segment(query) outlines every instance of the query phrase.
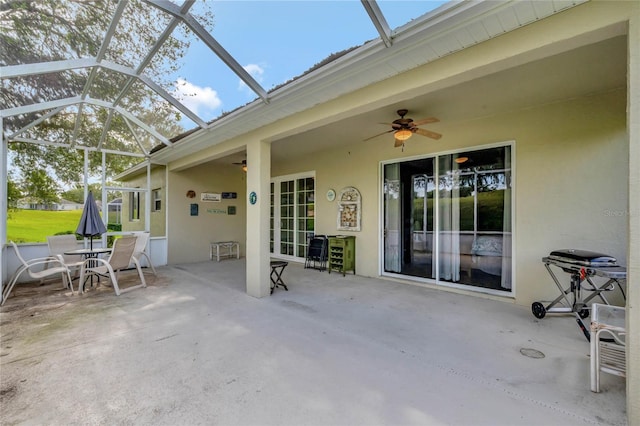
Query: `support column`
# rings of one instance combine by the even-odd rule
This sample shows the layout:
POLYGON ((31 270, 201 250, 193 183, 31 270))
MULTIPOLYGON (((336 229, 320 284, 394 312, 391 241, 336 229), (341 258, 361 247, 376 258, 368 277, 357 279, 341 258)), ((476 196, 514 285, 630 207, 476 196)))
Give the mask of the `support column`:
POLYGON ((627 272, 626 339, 627 349, 627 423, 631 425, 640 425, 640 3, 636 2, 632 7, 629 23, 628 42, 628 74, 627 78, 628 92, 627 118, 629 141, 629 211, 628 215, 629 233, 629 239, 627 253, 627 272))
POLYGON ((8 171, 8 156, 7 152, 8 148, 8 143, 5 139, 3 130, 3 120, 0 116, 0 135, 1 139, 0 158, 0 195, 0 209, 0 292, 4 289, 4 285, 6 270, 5 246, 7 234, 7 209, 8 205, 7 201, 8 187, 7 181, 8 171))
POLYGON ((246 226, 246 288, 249 295, 260 298, 270 294, 270 248, 269 241, 270 219, 270 197, 271 159, 270 144, 260 141, 253 141, 247 144, 247 203, 246 226))

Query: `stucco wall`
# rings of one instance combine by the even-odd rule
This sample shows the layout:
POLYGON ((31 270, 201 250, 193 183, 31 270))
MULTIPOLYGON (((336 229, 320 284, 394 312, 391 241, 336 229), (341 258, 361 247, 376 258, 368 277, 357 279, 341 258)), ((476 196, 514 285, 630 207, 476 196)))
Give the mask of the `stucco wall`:
MULTIPOLYGON (((166 236, 166 222, 165 218, 166 206, 166 196, 165 167, 158 166, 154 166, 151 171, 151 190, 160 189, 162 198, 160 211, 154 211, 152 206, 150 217, 150 233, 151 237, 166 236)), ((122 214, 121 218, 123 231, 145 231, 146 194, 142 193, 140 199, 140 220, 130 221, 130 213, 129 192, 123 193, 122 214)), ((147 184, 146 173, 134 178, 126 183, 127 187, 135 187, 146 188, 147 184)))
POLYGON ((169 219, 167 233, 170 243, 168 249, 168 263, 173 264, 187 262, 199 262, 209 259, 209 243, 215 241, 227 241, 231 240, 240 242, 241 256, 245 254, 246 220, 246 176, 239 167, 221 164, 205 164, 180 172, 170 172, 168 197, 169 219), (237 199, 225 199, 220 202, 201 202, 201 192, 221 193, 226 192, 237 192, 237 199), (198 204, 198 216, 191 216, 189 207, 193 203, 198 204), (230 215, 225 213, 229 206, 236 206, 236 215, 230 215), (189 190, 195 191, 196 198, 188 198, 186 195, 189 190))
MULTIPOLYGON (((515 219, 516 303, 527 305, 538 300, 552 300, 560 293, 540 260, 553 249, 578 248, 603 252, 617 257, 622 264, 626 264, 627 218, 628 142, 626 132, 626 91, 622 89, 602 94, 464 122, 442 123, 437 129, 445 135, 439 142, 415 136, 407 142, 404 152, 394 147, 392 137, 383 137, 367 142, 345 142, 341 148, 319 153, 311 157, 293 158, 272 166, 272 175, 276 176, 312 170, 316 172, 317 234, 351 234, 357 237, 357 270, 360 275, 377 276, 379 267, 380 212, 380 161, 415 156, 515 140, 515 219), (327 201, 324 195, 330 187, 337 191, 346 186, 355 186, 362 193, 362 232, 336 232, 337 203, 327 201)), ((558 277, 563 281, 569 276, 560 271, 558 277)))

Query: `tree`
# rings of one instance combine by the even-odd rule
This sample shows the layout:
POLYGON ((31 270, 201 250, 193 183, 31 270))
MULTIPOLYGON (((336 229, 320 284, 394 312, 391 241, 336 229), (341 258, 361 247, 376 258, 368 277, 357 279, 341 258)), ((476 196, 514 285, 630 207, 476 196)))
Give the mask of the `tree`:
MULTIPOLYGON (((112 16, 119 2, 110 0, 15 0, 0 3, 0 66, 95 57, 100 50, 112 16)), ((76 120, 78 107, 68 107, 28 130, 28 138, 81 147, 95 146, 102 142, 108 149, 136 150, 139 139, 150 148, 161 142, 134 127, 135 136, 121 115, 112 114, 108 108, 85 104, 81 120, 76 120), (104 139, 102 134, 108 122, 109 130, 104 139)), ((121 88, 127 87, 128 77, 112 71, 98 70, 88 94, 91 98, 111 102, 123 95, 120 105, 144 122, 150 123, 160 134, 173 135, 185 131, 177 124, 182 117, 165 102, 159 102, 150 89, 139 82, 132 84, 124 95, 121 88)), ((141 0, 130 0, 103 59, 135 70, 160 35, 157 29, 157 22, 167 22, 168 17, 163 12, 141 0)), ((3 107, 9 108, 80 96, 90 75, 90 68, 17 77, 3 80, 2 101, 3 107)), ((26 179, 34 169, 47 170, 57 181, 68 184, 79 182, 83 172, 81 151, 53 146, 19 142, 12 142, 9 147, 15 154, 15 165, 26 179)), ((186 26, 180 26, 165 42, 144 70, 144 74, 166 90, 172 92, 173 82, 167 76, 179 69, 180 63, 188 48, 190 31, 186 26)), ((49 111, 42 111, 3 118, 4 134, 13 134, 49 111)), ((134 157, 107 155, 107 176, 119 173, 141 160, 134 157)), ((89 156, 89 171, 95 177, 99 176, 102 168, 102 154, 92 151, 89 156)), ((204 13, 197 18, 204 27, 211 27, 213 18, 209 4, 203 3, 204 13)))
POLYGON ((24 187, 26 193, 39 202, 46 205, 50 204, 58 200, 57 194, 59 189, 55 181, 47 174, 45 170, 40 169, 36 170, 32 170, 27 176, 24 187))
MULTIPOLYGON (((61 197, 69 201, 72 201, 83 205, 85 198, 84 191, 84 187, 80 185, 76 185, 75 187, 69 190, 65 191, 61 193, 61 197)), ((88 191, 92 191, 93 195, 96 200, 101 200, 102 192, 99 184, 95 183, 88 185, 88 191)))
POLYGON ((13 181, 11 176, 9 174, 7 181, 7 202, 9 208, 17 208, 17 203, 23 196, 21 191, 17 184, 13 181))

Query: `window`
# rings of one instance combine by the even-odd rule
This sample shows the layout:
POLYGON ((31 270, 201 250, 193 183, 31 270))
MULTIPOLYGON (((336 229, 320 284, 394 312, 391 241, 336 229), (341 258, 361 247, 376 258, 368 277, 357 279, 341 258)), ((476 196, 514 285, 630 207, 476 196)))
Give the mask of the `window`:
POLYGON ((140 192, 131 192, 129 195, 130 208, 129 213, 129 221, 136 221, 140 220, 140 192))
POLYGON ((156 189, 152 190, 152 211, 156 212, 161 210, 161 189, 157 188, 159 189, 156 189))

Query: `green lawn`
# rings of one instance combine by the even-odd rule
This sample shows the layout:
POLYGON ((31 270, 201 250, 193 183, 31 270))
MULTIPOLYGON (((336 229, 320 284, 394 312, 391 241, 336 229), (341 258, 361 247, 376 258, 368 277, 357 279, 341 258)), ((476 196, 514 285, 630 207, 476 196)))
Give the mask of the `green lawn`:
POLYGON ((74 233, 77 227, 83 210, 63 211, 46 211, 13 209, 8 212, 7 227, 7 241, 13 241, 17 243, 36 242, 46 242, 46 236, 53 235, 64 233, 74 233))

